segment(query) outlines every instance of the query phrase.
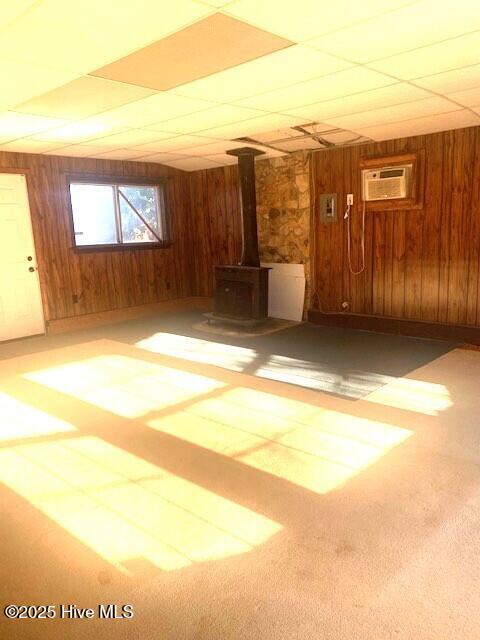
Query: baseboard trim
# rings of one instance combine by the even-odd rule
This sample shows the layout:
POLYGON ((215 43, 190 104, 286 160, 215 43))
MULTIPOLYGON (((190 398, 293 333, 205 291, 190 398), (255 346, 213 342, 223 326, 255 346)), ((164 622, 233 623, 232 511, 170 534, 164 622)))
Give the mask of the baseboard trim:
POLYGON ((138 318, 159 314, 163 314, 188 310, 193 309, 210 310, 212 306, 212 302, 211 298, 201 297, 188 297, 179 299, 156 302, 156 303, 118 309, 95 313, 52 320, 47 323, 47 334, 51 335, 111 324, 119 323, 138 318))
POLYGON ((308 321, 325 326, 340 327, 417 337, 480 345, 480 327, 475 327, 463 325, 444 324, 440 323, 375 316, 356 314, 326 314, 312 308, 308 312, 308 321))

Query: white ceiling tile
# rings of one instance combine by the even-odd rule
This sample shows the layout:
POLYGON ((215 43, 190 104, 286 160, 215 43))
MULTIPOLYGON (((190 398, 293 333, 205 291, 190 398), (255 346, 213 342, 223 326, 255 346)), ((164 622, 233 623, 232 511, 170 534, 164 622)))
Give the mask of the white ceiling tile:
POLYGON ((147 128, 152 124, 156 125, 160 121, 162 121, 188 114, 196 113, 209 108, 216 106, 216 103, 186 97, 173 94, 169 92, 161 92, 143 99, 109 110, 95 117, 96 121, 103 121, 120 126, 140 128, 147 128))
MULTIPOLYGON (((205 158, 224 165, 229 164, 237 164, 238 162, 237 158, 226 153, 206 153, 200 148, 192 148, 194 147, 181 150, 184 158, 186 157, 205 158)), ((249 146, 262 152, 262 155, 256 156, 255 160, 282 156, 286 154, 282 151, 266 147, 260 144, 252 143, 238 142, 229 147, 233 149, 248 145, 249 146)))
POLYGON ((165 162, 162 164, 185 171, 191 171, 214 168, 218 168, 220 164, 204 158, 197 158, 193 157, 191 158, 185 158, 180 160, 176 160, 165 162))
MULTIPOLYGON (((254 138, 258 141, 265 142, 267 143, 289 138, 298 137, 299 132, 291 128, 285 128, 256 134, 254 138)), ((328 127, 329 129, 332 127, 328 127)))
POLYGON ((74 79, 78 74, 72 72, 55 70, 38 65, 8 60, 4 59, 0 59, 0 75, 2 83, 2 89, 0 97, 0 109, 6 107, 12 108, 21 103, 47 91, 54 89, 74 79))
POLYGON ((90 138, 93 144, 102 147, 119 148, 134 147, 145 144, 158 142, 162 137, 162 135, 155 132, 139 129, 132 129, 111 135, 94 137, 90 138))
POLYGON ((413 0, 337 0, 333 2, 314 0, 297 0, 293 2, 286 0, 237 0, 226 7, 225 12, 231 15, 263 29, 294 41, 300 42, 328 32, 336 30, 354 23, 410 3, 413 0))
POLYGON ((159 153, 155 154, 143 155, 135 159, 144 162, 151 163, 149 162, 163 164, 163 163, 176 160, 185 158, 185 154, 165 153, 159 153))
POLYGON ((308 137, 303 137, 299 135, 297 138, 295 138, 277 143, 278 148, 288 152, 293 152, 303 150, 309 150, 315 148, 327 148, 317 141, 312 138, 308 137))
POLYGON ((204 156, 206 159, 216 163, 221 166, 236 165, 238 164, 238 160, 236 157, 222 153, 218 153, 220 154, 215 154, 204 156))
POLYGON ((174 136, 170 133, 167 137, 162 137, 155 142, 138 145, 134 145, 133 149, 134 148, 144 152, 144 154, 149 154, 156 155, 167 152, 165 148, 169 146, 174 139, 181 136, 174 136))
POLYGON ((368 110, 374 108, 379 108, 431 97, 432 93, 406 83, 396 83, 396 84, 332 100, 328 100, 286 111, 291 114, 305 119, 325 121, 329 119, 368 110))
POLYGON ((227 140, 247 135, 248 123, 251 125, 252 120, 249 120, 238 123, 233 123, 226 125, 216 127, 202 131, 202 135, 208 136, 212 138, 227 140))
POLYGON ((304 123, 303 118, 277 113, 271 113, 263 116, 257 117, 248 121, 245 128, 248 136, 263 133, 271 130, 300 125, 304 123))
POLYGON ((465 106, 470 107, 476 106, 480 106, 480 86, 475 88, 457 92, 447 95, 448 98, 465 106))
POLYGON ((1 145, 1 150, 5 151, 23 153, 32 153, 34 154, 43 153, 59 147, 59 143, 40 142, 27 137, 24 137, 1 145))
POLYGON ((4 28, 17 19, 34 4, 38 0, 22 0, 8 1, 8 0, 0 3, 0 29, 4 28))
POLYGON ((400 79, 412 79, 443 71, 454 69, 478 63, 478 51, 480 47, 480 30, 474 33, 458 37, 412 51, 369 63, 369 67, 388 74, 400 79))
POLYGON ((136 148, 145 149, 145 153, 158 153, 162 152, 163 146, 165 140, 171 140, 175 138, 179 137, 180 134, 175 134, 171 132, 165 132, 159 131, 152 129, 142 129, 140 130, 153 135, 154 139, 152 138, 153 141, 149 142, 144 142, 140 144, 128 145, 136 148))
POLYGON ((143 154, 142 152, 136 151, 132 149, 118 149, 106 151, 104 147, 103 150, 100 150, 91 155, 93 157, 103 159, 130 160, 139 159, 143 154))
POLYGON ((200 0, 202 3, 213 7, 220 8, 225 6, 229 4, 233 0, 200 0))
POLYGON ((16 107, 16 110, 21 112, 75 120, 84 118, 146 97, 155 93, 154 91, 133 85, 103 79, 90 76, 82 76, 62 86, 34 98, 16 107))
POLYGON ((215 107, 199 112, 157 123, 148 126, 148 129, 153 130, 157 127, 163 131, 168 131, 181 134, 193 133, 201 130, 244 120, 264 114, 260 111, 232 105, 220 105, 215 107))
POLYGON ((300 83, 238 101, 237 105, 273 111, 280 111, 284 112, 291 109, 320 101, 337 98, 393 84, 395 80, 385 75, 360 66, 356 66, 346 70, 310 81, 300 83))
POLYGON ((245 23, 223 14, 212 10, 212 15, 170 35, 117 60, 113 63, 92 71, 93 75, 152 88, 161 91, 173 88, 282 48, 291 46, 292 42, 250 26, 245 23))
POLYGON ((371 139, 364 136, 360 135, 355 132, 342 130, 332 132, 323 134, 321 137, 327 141, 336 144, 336 145, 357 144, 369 141, 371 139))
MULTIPOLYGON (((258 147, 259 149, 263 151, 264 155, 255 156, 255 163, 260 161, 279 157, 283 157, 287 155, 288 151, 284 150, 274 149, 270 149, 266 147, 258 147)), ((238 165, 238 160, 236 157, 225 154, 215 154, 211 156, 206 156, 210 159, 224 166, 231 165, 238 165)), ((249 143, 248 146, 256 148, 257 146, 249 143)))
POLYGON ((105 123, 97 122, 90 120, 76 121, 60 127, 53 128, 33 136, 35 140, 57 142, 67 144, 72 144, 85 142, 95 138, 122 131, 119 127, 111 126, 105 123))
POLYGON ((156 0, 144 0, 140 3, 130 0, 119 2, 115 0, 83 0, 81 6, 73 7, 71 3, 64 0, 42 0, 2 32, 0 43, 0 56, 15 60, 40 64, 56 69, 65 69, 83 74, 103 66, 159 39, 211 13, 212 8, 190 0, 176 0, 173 4, 156 0))
POLYGON ((435 132, 480 125, 480 116, 477 116, 468 110, 461 110, 448 113, 435 115, 394 123, 365 128, 356 130, 356 132, 377 141, 426 134, 435 132))
POLYGON ((240 146, 238 142, 222 140, 220 140, 210 143, 187 147, 180 151, 183 155, 196 156, 201 156, 212 155, 225 152, 226 151, 240 146))
POLYGON ((65 123, 65 121, 56 119, 22 114, 10 111, 8 112, 0 113, 0 142, 7 142, 23 137, 30 136, 54 127, 65 123))
POLYGON ((478 0, 459 0, 455 2, 432 0, 424 0, 370 19, 311 41, 307 44, 329 53, 362 63, 408 51, 480 29, 480 14, 478 0))
POLYGON ((200 146, 211 143, 216 142, 215 137, 209 136, 211 137, 194 135, 182 135, 163 140, 158 143, 151 143, 140 145, 135 145, 136 150, 142 151, 146 154, 151 153, 164 153, 175 152, 192 147, 200 146))
POLYGON ((180 95, 213 100, 221 102, 230 102, 259 93, 287 86, 291 84, 316 78, 348 68, 352 64, 302 45, 295 45, 190 83, 175 88, 175 92, 180 95))
MULTIPOLYGON (((219 140, 217 142, 185 148, 178 152, 184 155, 203 157, 217 155, 225 155, 225 152, 229 150, 238 148, 245 145, 244 142, 219 140)), ((247 145, 265 152, 267 148, 260 144, 249 144, 247 145)))
POLYGON ((425 99, 379 109, 374 109, 360 113, 343 116, 336 118, 329 119, 327 123, 343 129, 356 130, 367 127, 416 118, 442 113, 450 112, 462 108, 442 97, 432 97, 425 99))
POLYGON ((480 86, 480 64, 474 65, 415 79, 414 84, 432 91, 442 94, 446 94, 478 87, 480 86))
POLYGON ((276 129, 302 124, 303 120, 294 116, 272 113, 233 124, 217 127, 203 131, 202 134, 218 138, 230 140, 231 139, 246 136, 251 136, 255 134, 276 129))
POLYGON ((70 145, 58 147, 58 142, 56 148, 44 152, 48 155, 56 155, 70 157, 92 157, 97 153, 106 152, 105 148, 92 145, 70 145))

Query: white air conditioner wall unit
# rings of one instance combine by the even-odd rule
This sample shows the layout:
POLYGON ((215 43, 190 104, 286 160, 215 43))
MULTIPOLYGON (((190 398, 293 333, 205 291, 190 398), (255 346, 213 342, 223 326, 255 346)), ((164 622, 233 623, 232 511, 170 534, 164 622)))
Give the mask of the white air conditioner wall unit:
POLYGON ((363 170, 363 199, 366 201, 385 200, 389 200, 405 198, 410 196, 412 169, 412 164, 397 166, 363 170))

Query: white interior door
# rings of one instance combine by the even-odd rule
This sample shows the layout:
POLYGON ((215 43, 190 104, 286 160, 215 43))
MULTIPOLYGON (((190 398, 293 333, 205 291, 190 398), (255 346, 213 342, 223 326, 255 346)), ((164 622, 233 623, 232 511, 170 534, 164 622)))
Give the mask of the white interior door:
POLYGON ((0 341, 44 333, 45 328, 41 295, 30 214, 26 180, 24 175, 0 173, 0 341))

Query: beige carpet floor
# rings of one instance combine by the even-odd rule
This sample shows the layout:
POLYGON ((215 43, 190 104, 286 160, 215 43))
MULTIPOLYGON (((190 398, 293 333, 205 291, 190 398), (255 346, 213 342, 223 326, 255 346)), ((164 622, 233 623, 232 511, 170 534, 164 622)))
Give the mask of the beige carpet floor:
POLYGON ((358 401, 350 400, 156 353, 153 341, 134 346, 110 340, 98 340, 0 361, 0 638, 11 640, 77 639, 180 640, 232 639, 445 640, 478 640, 480 625, 480 352, 455 350, 358 401), (55 620, 6 620, 2 609, 9 604, 56 605, 55 620), (98 620, 97 604, 134 605, 133 619, 98 620), (95 618, 88 620, 59 620, 61 603, 94 608, 95 618))

